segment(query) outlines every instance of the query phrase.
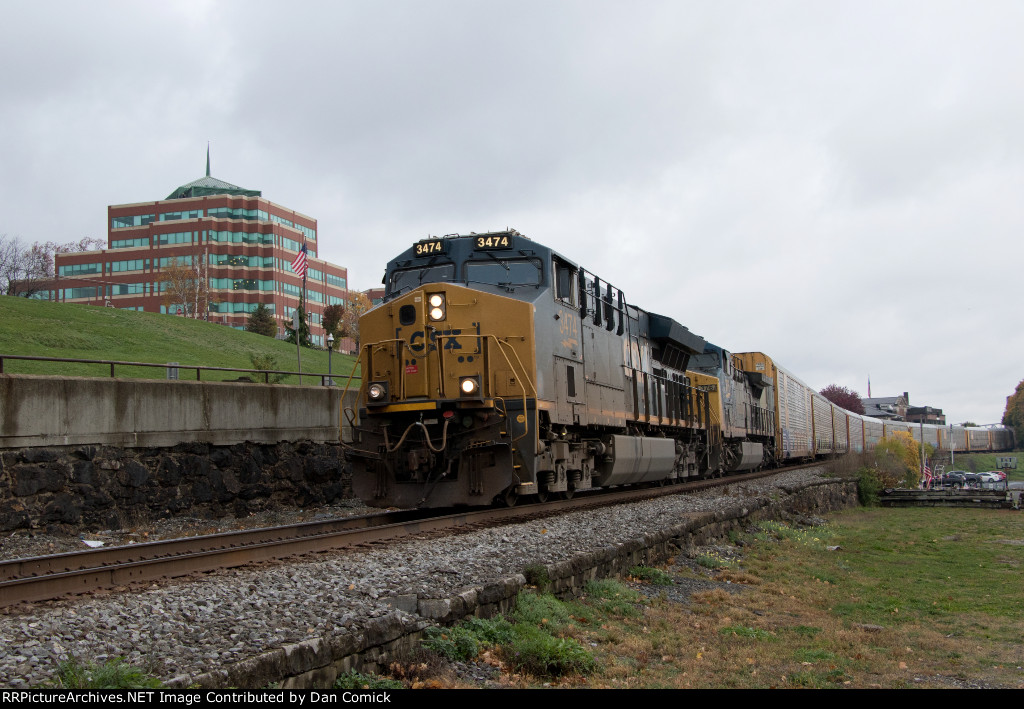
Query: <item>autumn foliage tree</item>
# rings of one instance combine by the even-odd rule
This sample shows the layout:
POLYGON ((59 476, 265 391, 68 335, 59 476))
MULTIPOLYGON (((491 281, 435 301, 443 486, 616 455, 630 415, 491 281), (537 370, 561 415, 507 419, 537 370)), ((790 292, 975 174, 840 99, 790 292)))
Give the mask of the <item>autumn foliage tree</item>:
POLYGON ((1018 448, 1024 440, 1024 379, 1017 386, 1014 393, 1007 397, 1006 408, 1002 420, 1003 424, 1013 428, 1018 448))
POLYGON ((832 384, 820 390, 820 394, 833 403, 853 413, 864 414, 865 410, 860 395, 856 392, 844 387, 832 384))
POLYGON ((341 324, 345 310, 344 306, 340 304, 332 304, 325 307, 322 320, 322 324, 326 332, 333 334, 338 339, 341 335, 341 324))
POLYGON ((359 328, 359 319, 361 315, 371 309, 372 305, 369 299, 365 294, 356 292, 350 294, 348 306, 345 310, 341 323, 341 334, 346 337, 350 337, 354 340, 357 350, 358 348, 360 339, 359 328))

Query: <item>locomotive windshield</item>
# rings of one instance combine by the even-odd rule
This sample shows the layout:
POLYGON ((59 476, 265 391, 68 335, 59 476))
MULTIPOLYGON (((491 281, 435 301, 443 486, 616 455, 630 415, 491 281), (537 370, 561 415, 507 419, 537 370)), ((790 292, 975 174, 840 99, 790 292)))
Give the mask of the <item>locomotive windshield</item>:
POLYGON ((535 260, 497 260, 488 262, 467 262, 464 267, 466 283, 492 284, 502 286, 539 286, 541 282, 541 272, 539 263, 535 260))
POLYGON ((393 296, 415 288, 425 283, 440 282, 452 282, 455 277, 455 263, 444 263, 437 265, 401 270, 392 273, 387 295, 393 296))

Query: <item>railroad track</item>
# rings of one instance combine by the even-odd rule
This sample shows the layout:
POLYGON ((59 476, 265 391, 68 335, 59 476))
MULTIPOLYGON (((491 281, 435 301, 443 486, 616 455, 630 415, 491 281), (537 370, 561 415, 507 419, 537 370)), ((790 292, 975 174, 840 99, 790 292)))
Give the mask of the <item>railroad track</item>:
POLYGON ((806 466, 794 467, 653 488, 597 491, 567 500, 505 508, 487 508, 446 514, 439 510, 387 512, 357 517, 237 531, 13 560, 0 562, 0 608, 174 578, 302 555, 466 528, 478 528, 554 515, 562 512, 636 501, 668 494, 677 494, 739 483, 806 466))

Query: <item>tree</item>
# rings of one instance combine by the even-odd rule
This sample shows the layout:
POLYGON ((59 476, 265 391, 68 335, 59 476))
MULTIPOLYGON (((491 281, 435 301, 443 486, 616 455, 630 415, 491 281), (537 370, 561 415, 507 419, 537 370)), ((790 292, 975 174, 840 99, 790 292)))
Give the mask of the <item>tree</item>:
POLYGON ((345 309, 343 305, 339 304, 332 304, 324 308, 322 324, 326 332, 331 333, 338 339, 341 335, 341 324, 345 309))
POLYGON ((10 238, 5 234, 0 236, 0 294, 25 297, 30 297, 42 290, 49 288, 55 275, 54 266, 55 254, 79 252, 106 246, 101 240, 90 237, 84 237, 78 241, 59 244, 52 242, 25 244, 17 237, 10 238))
POLYGON ((1018 448, 1024 440, 1024 379, 1017 386, 1014 393, 1007 397, 1007 402, 1005 411, 1002 420, 1003 424, 1013 428, 1018 448))
MULTIPOLYGON (((877 443, 874 453, 876 461, 876 466, 882 473, 891 476, 886 482, 885 487, 894 487, 898 485, 915 486, 920 476, 921 459, 920 454, 920 445, 909 431, 896 431, 890 436, 886 436, 877 443)), ((934 448, 926 443, 926 454, 934 453, 934 448)))
POLYGON ((833 403, 853 413, 864 414, 865 410, 860 395, 856 392, 844 387, 833 384, 831 384, 820 391, 820 394, 833 403))
POLYGON ((342 336, 353 338, 358 352, 360 339, 359 330, 359 319, 361 315, 369 310, 372 306, 368 297, 362 293, 354 292, 356 293, 350 293, 348 306, 345 310, 342 318, 341 329, 342 336))
POLYGON ((169 313, 178 314, 195 319, 205 318, 212 302, 209 281, 207 260, 197 247, 192 253, 184 257, 176 257, 173 263, 161 269, 161 289, 164 293, 164 303, 169 313))
MULTIPOLYGON (((310 332, 308 324, 308 319, 304 307, 304 301, 300 300, 300 304, 297 310, 299 321, 299 339, 301 346, 307 347, 311 347, 310 336, 310 332)), ((291 343, 296 343, 296 333, 290 322, 286 322, 285 328, 287 333, 286 340, 291 343)))
POLYGON ((269 308, 260 302, 250 314, 245 329, 250 332, 270 337, 274 337, 277 333, 277 325, 269 309, 269 308))

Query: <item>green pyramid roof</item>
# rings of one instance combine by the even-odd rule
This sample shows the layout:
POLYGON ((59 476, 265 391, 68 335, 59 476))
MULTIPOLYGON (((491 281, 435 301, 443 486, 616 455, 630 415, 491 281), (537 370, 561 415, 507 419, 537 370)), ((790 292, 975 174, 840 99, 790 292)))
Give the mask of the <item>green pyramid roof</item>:
POLYGON ((187 198, 223 194, 260 197, 262 191, 246 189, 212 177, 210 173, 210 158, 208 145, 206 172, 205 176, 179 187, 165 199, 174 199, 187 198))

